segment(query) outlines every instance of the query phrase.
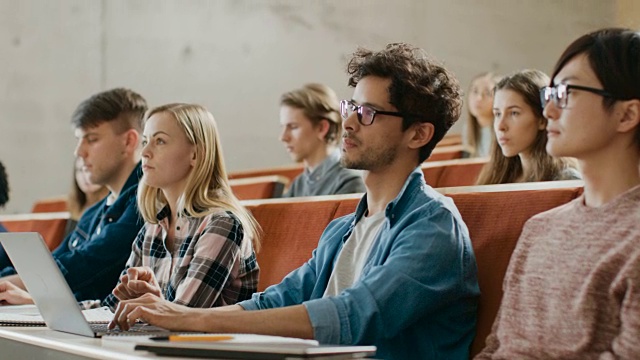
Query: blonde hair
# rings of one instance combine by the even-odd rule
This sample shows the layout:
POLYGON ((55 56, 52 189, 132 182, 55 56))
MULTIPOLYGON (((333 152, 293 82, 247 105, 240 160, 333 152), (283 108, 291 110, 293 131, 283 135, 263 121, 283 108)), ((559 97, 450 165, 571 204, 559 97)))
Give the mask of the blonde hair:
MULTIPOLYGON (((250 213, 243 207, 233 193, 229 185, 216 123, 212 114, 205 108, 199 105, 175 103, 161 106, 151 109, 146 113, 144 119, 145 123, 153 115, 159 113, 170 113, 185 133, 190 143, 196 146, 196 163, 188 176, 184 193, 179 197, 176 210, 179 217, 185 212, 192 216, 198 218, 204 217, 221 209, 230 212, 238 218, 244 230, 244 235, 252 239, 255 251, 259 251, 260 226, 250 213)), ((138 189, 137 203, 140 212, 145 221, 155 224, 157 214, 168 202, 159 188, 150 186, 141 180, 138 189)))
MULTIPOLYGON (((468 146, 469 157, 473 157, 477 156, 481 136, 481 129, 477 117, 473 115, 469 108, 467 111, 467 117, 465 125, 464 143, 468 146)), ((471 84, 469 88, 469 92, 470 94, 474 82, 479 79, 486 78, 492 81, 492 85, 496 83, 501 79, 498 75, 490 72, 486 72, 478 75, 471 80, 471 84)))
POLYGON ((317 126, 322 120, 327 120, 329 124, 329 129, 325 137, 326 143, 335 143, 340 137, 342 120, 338 109, 339 101, 335 92, 329 87, 323 84, 311 83, 303 86, 303 88, 294 90, 283 94, 280 102, 281 106, 288 106, 294 108, 302 109, 306 118, 310 120, 313 126, 317 126))
MULTIPOLYGON (((530 173, 523 175, 523 168, 519 155, 508 157, 504 156, 495 138, 495 131, 492 131, 492 144, 490 152, 491 156, 490 160, 481 171, 477 184, 479 185, 513 183, 524 175, 524 182, 549 181, 559 179, 567 169, 576 167, 574 160, 565 158, 555 158, 546 153, 547 134, 545 128, 538 131, 535 139, 531 147, 531 156, 533 165, 530 173)), ((539 89, 547 85, 550 81, 546 74, 538 70, 523 70, 505 77, 496 84, 494 91, 503 90, 511 90, 521 95, 536 117, 546 125, 547 121, 542 112, 542 106, 539 94, 539 89)))

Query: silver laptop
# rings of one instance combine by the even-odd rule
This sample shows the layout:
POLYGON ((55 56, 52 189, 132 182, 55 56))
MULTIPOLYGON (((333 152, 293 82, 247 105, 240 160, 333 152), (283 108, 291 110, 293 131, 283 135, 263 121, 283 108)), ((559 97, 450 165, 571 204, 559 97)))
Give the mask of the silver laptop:
POLYGON ((168 330, 141 323, 136 324, 130 331, 124 332, 117 330, 107 330, 107 324, 90 324, 85 318, 71 290, 42 238, 39 233, 28 232, 26 233, 0 233, 0 241, 39 311, 47 326, 51 329, 85 336, 98 337, 105 335, 113 335, 151 333, 168 333, 168 330))
POLYGON ((165 342, 156 344, 137 344, 134 350, 145 350, 163 356, 234 359, 288 360, 295 359, 327 359, 337 360, 366 358, 376 354, 376 346, 323 345, 315 346, 300 344, 254 344, 214 342, 210 343, 196 342, 165 342))

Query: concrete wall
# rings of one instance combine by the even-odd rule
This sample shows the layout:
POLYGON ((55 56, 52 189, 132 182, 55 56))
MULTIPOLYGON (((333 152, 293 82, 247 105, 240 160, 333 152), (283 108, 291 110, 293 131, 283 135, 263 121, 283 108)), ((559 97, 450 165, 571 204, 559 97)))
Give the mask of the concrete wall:
POLYGON ((349 97, 344 68, 350 53, 358 46, 380 48, 389 42, 406 41, 425 48, 455 72, 465 87, 473 75, 488 70, 504 73, 523 68, 537 68, 548 71, 564 47, 577 36, 587 31, 620 22, 623 6, 632 7, 631 1, 569 0, 350 0, 303 1, 297 0, 238 0, 200 1, 110 0, 95 1, 77 0, 0 0, 0 160, 9 168, 12 198, 3 213, 27 212, 35 199, 66 193, 71 180, 74 140, 69 124, 70 114, 79 102, 95 92, 118 86, 127 86, 143 94, 152 105, 178 101, 201 103, 210 109, 219 123, 228 166, 232 170, 285 164, 290 162, 278 140, 278 101, 281 93, 309 82, 323 82, 334 88, 341 97, 349 97))

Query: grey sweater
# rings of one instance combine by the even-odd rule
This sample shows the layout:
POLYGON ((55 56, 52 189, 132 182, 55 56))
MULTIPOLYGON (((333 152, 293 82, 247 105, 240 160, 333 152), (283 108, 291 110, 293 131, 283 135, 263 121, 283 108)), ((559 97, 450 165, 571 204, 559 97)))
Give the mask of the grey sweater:
POLYGON ((312 196, 342 194, 359 193, 366 191, 360 171, 343 168, 340 164, 340 155, 338 151, 334 151, 317 167, 311 172, 306 168, 302 174, 295 178, 288 190, 282 197, 293 197, 312 196))

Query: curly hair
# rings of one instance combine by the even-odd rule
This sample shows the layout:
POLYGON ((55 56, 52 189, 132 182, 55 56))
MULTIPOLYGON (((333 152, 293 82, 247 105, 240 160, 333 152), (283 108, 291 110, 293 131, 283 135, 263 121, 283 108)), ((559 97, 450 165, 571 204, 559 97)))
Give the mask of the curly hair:
POLYGON ((9 200, 9 192, 8 177, 4 166, 1 161, 0 164, 0 208, 4 207, 4 206, 9 200))
POLYGON ((394 43, 386 46, 385 50, 374 52, 360 47, 354 54, 347 67, 347 71, 350 76, 348 85, 354 88, 363 77, 372 76, 391 79, 391 83, 388 90, 390 103, 402 113, 412 114, 403 118, 403 130, 407 129, 416 122, 427 122, 434 125, 434 133, 432 139, 419 150, 419 162, 426 160, 430 155, 435 146, 458 119, 461 113, 462 99, 461 89, 458 81, 453 74, 427 55, 423 50, 404 43, 394 43))

